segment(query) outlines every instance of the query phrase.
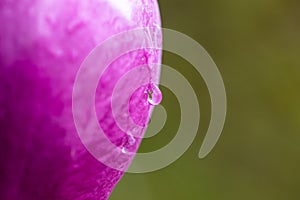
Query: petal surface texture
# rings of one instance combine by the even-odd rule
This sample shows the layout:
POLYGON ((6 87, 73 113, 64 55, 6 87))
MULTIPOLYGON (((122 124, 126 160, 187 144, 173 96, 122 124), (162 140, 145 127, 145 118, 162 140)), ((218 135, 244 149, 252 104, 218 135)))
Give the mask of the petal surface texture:
MULTIPOLYGON (((136 28, 160 26, 160 18, 158 6, 156 0, 5 0, 1 0, 0 7, 0 137, 0 200, 85 200, 89 199, 106 200, 124 172, 113 169, 101 163, 90 154, 82 143, 77 133, 72 113, 72 94, 74 82, 77 73, 83 61, 95 47, 113 35, 136 28)), ((150 68, 148 64, 161 62, 161 50, 154 51, 149 49, 139 49, 120 56, 107 68, 100 79, 95 95, 95 107, 99 123, 112 143, 118 146, 130 144, 126 151, 136 152, 141 140, 134 137, 118 127, 114 119, 124 113, 125 104, 116 110, 115 117, 112 112, 111 102, 114 89, 121 78, 128 72, 133 69, 144 65, 149 72, 147 77, 143 75, 125 79, 128 84, 145 79, 158 83, 160 72, 160 68, 156 65, 150 68)), ((151 105, 147 104, 147 96, 142 87, 133 93, 128 104, 130 116, 134 122, 144 127, 139 135, 144 133, 151 111, 151 105)), ((116 94, 116 101, 122 102, 123 93, 116 94)), ((161 45, 161 38, 155 41, 161 45)))

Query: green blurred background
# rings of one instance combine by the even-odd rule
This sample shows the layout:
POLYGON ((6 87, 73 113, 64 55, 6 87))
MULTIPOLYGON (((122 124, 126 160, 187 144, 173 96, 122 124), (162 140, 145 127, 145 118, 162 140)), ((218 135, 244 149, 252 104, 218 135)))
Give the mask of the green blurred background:
MULTIPOLYGON (((201 119, 200 128, 194 143, 182 157, 170 166, 159 171, 145 174, 126 174, 114 190, 110 200, 164 200, 168 199, 245 200, 300 200, 300 61, 300 0, 213 0, 209 1, 191 0, 159 0, 163 24, 164 28, 170 28, 186 34, 199 42, 209 53, 217 65, 223 77, 227 92, 228 100, 228 109, 226 123, 221 138, 209 156, 202 160, 198 159, 198 153, 209 124, 210 114, 210 100, 206 85, 200 75, 196 74, 192 66, 181 58, 170 53, 164 53, 163 63, 175 68, 189 80, 197 94, 201 110, 201 119)), ((154 137, 143 141, 139 152, 152 151, 166 145, 173 137, 177 130, 180 116, 178 103, 171 92, 165 88, 161 88, 164 95, 162 104, 166 109, 168 117, 165 127, 154 137)))

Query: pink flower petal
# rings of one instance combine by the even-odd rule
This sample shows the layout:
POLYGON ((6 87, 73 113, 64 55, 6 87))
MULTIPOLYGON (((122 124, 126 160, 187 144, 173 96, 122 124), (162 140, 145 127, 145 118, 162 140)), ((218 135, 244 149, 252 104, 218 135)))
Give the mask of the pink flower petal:
MULTIPOLYGON (((123 172, 108 167, 97 160, 86 150, 77 133, 72 114, 72 90, 77 71, 85 58, 96 46, 112 35, 135 28, 160 25, 160 19, 158 7, 156 1, 150 0, 22 0, 16 1, 2 0, 0 4, 0 22, 1 26, 0 39, 0 150, 0 199, 5 200, 47 200, 54 199, 71 200, 96 199, 104 200, 108 198, 112 190, 123 174, 123 172)), ((122 56, 112 63, 101 78, 97 89, 95 102, 99 123, 114 144, 121 145, 129 139, 125 132, 119 129, 113 118, 110 104, 106 102, 111 100, 113 90, 119 79, 131 69, 140 65, 146 65, 150 63, 160 63, 160 51, 153 56, 150 49, 141 49, 122 56)), ((149 116, 150 110, 147 104, 143 104, 146 100, 141 93, 135 93, 132 97, 130 115, 138 123, 144 123, 149 116)), ((156 66, 151 73, 152 78, 157 84, 160 69, 156 66)), ((137 140, 129 151, 136 151, 140 140, 137 140)), ((130 81, 137 81, 133 77, 130 81)))

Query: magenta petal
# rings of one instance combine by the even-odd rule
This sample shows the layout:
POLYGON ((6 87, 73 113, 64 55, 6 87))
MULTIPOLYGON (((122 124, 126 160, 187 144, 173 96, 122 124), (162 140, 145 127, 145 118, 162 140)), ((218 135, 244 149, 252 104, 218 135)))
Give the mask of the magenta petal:
MULTIPOLYGON (((135 28, 160 25, 160 17, 157 2, 152 0, 20 0, 16 1, 2 0, 0 4, 0 70, 0 200, 46 200, 50 199, 73 200, 96 199, 104 200, 108 198, 112 190, 124 172, 113 169, 99 162, 86 150, 77 133, 72 114, 72 91, 76 74, 82 62, 95 47, 112 35, 135 28)), ((160 51, 153 55, 149 49, 141 49, 122 56, 109 66, 101 78, 97 89, 95 102, 98 119, 100 124, 113 143, 120 146, 134 138, 134 144, 127 150, 135 152, 139 144, 139 139, 130 137, 116 125, 113 119, 110 103, 106 103, 112 99, 112 92, 119 79, 130 70, 140 65, 146 65, 150 63, 160 63, 160 51)), ((146 124, 151 109, 148 104, 144 104, 147 100, 146 96, 141 91, 133 94, 129 102, 131 118, 138 124, 146 124)), ((156 66, 152 70, 150 75, 154 82, 158 82, 160 69, 156 66)), ((123 111, 119 110, 117 114, 121 116, 123 111)), ((128 81, 139 81, 133 78, 128 81)))

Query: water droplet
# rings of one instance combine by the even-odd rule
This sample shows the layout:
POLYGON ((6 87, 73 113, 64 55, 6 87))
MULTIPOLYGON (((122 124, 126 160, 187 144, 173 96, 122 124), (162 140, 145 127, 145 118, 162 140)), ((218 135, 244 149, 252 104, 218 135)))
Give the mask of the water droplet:
POLYGON ((129 132, 122 138, 121 151, 123 154, 127 154, 130 150, 131 152, 131 148, 134 147, 135 142, 136 144, 136 140, 135 137, 130 133, 132 132, 129 132))
POLYGON ((157 86, 153 84, 149 84, 148 89, 148 102, 152 105, 156 105, 160 104, 160 103, 162 99, 162 94, 160 90, 157 86))
POLYGON ((129 145, 133 145, 136 141, 133 135, 129 134, 128 135, 128 143, 129 145))
POLYGON ((124 147, 122 147, 121 152, 124 154, 128 153, 127 152, 126 148, 124 147))

